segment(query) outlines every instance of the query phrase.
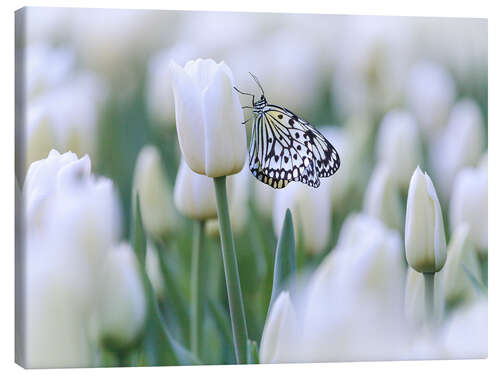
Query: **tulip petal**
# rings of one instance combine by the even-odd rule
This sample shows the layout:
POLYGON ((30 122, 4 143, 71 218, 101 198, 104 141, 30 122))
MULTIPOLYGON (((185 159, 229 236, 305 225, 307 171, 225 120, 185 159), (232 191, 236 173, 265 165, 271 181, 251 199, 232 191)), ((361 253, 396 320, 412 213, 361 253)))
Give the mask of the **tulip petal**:
POLYGON ((240 103, 238 98, 234 92, 231 76, 227 74, 227 70, 224 68, 225 64, 221 63, 216 71, 212 81, 203 95, 203 102, 206 128, 205 171, 207 176, 214 177, 233 174, 239 172, 243 167, 246 157, 246 135, 245 128, 240 124, 243 120, 243 115, 240 103))
POLYGON ((205 159, 204 161, 205 149, 204 143, 205 133, 204 118, 202 108, 202 97, 196 83, 190 77, 180 66, 172 61, 170 68, 172 75, 174 97, 176 113, 176 124, 180 147, 188 165, 194 171, 201 174, 205 174, 205 159))

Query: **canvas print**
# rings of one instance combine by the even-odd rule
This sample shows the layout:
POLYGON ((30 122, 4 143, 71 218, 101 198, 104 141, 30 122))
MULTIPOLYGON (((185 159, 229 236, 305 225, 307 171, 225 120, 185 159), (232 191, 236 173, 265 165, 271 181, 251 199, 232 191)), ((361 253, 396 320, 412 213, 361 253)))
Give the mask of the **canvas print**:
POLYGON ((25 368, 39 368, 245 364, 483 358, 488 356, 488 58, 487 19, 364 16, 348 15, 58 8, 22 8, 16 14, 16 361, 25 368))

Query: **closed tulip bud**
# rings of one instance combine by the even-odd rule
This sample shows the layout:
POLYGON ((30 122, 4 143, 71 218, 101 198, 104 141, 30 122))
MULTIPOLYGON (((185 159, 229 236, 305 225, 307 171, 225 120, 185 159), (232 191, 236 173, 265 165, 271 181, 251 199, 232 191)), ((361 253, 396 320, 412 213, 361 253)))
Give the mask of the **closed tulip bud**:
POLYGON ((291 346, 290 344, 297 340, 298 336, 298 320, 290 296, 289 292, 282 291, 271 307, 263 330, 259 353, 259 358, 261 363, 278 363, 293 360, 293 351, 290 350, 291 346))
POLYGON ((466 168, 457 175, 454 185, 450 201, 449 216, 451 229, 454 231, 463 223, 468 224, 470 231, 470 238, 474 247, 482 254, 486 254, 488 247, 488 177, 487 170, 481 169, 466 168))
POLYGON ((154 146, 148 145, 142 148, 137 158, 134 175, 133 202, 137 193, 138 193, 140 200, 143 221, 146 231, 156 237, 160 237, 176 229, 177 219, 173 203, 172 190, 165 175, 160 154, 154 146))
POLYGON ((312 188, 303 184, 295 183, 284 189, 277 192, 273 210, 273 224, 276 235, 279 235, 287 207, 291 210, 293 219, 294 228, 296 239, 301 238, 307 252, 311 254, 317 254, 325 250, 331 233, 330 227, 331 223, 330 196, 330 184, 322 183, 319 188, 312 188))
POLYGON ((176 179, 174 191, 174 199, 177 209, 184 215, 195 220, 205 220, 217 217, 217 211, 215 193, 214 183, 212 179, 204 175, 193 172, 186 163, 184 159, 182 159, 176 179))
POLYGON ((439 137, 434 140, 430 146, 430 161, 432 169, 435 173, 438 191, 445 197, 449 199, 454 181, 456 176, 462 168, 475 166, 478 162, 482 154, 485 141, 485 137, 481 112, 479 106, 475 102, 470 99, 463 99, 454 106, 447 126, 439 137))
POLYGON ((147 245, 146 260, 146 269, 148 276, 155 291, 157 298, 161 299, 165 297, 165 283, 161 269, 159 256, 157 248, 152 243, 148 241, 147 245))
POLYGON ((146 313, 146 300, 141 279, 138 272, 138 262, 132 249, 128 243, 124 243, 109 251, 103 262, 103 277, 99 291, 99 302, 97 308, 97 317, 100 340, 107 346, 115 350, 126 348, 133 342, 142 328, 146 313))
POLYGON ((411 175, 417 166, 422 160, 422 152, 419 131, 416 120, 410 113, 403 111, 396 110, 387 113, 381 122, 376 145, 378 161, 386 164, 393 179, 398 187, 403 190, 407 189, 411 175))
POLYGON ((409 74, 409 80, 407 84, 407 91, 406 96, 408 104, 412 111, 416 116, 419 124, 422 128, 424 134, 428 137, 433 135, 445 126, 447 117, 455 99, 456 93, 455 85, 452 76, 445 68, 438 64, 430 61, 421 61, 412 68, 409 74))
POLYGON ((210 59, 205 60, 199 59, 195 61, 189 61, 183 68, 175 63, 171 63, 170 68, 172 72, 177 131, 180 145, 183 156, 189 166, 194 172, 212 177, 217 177, 229 175, 239 172, 243 167, 246 157, 246 134, 245 129, 241 124, 243 120, 243 114, 238 96, 233 88, 234 84, 232 73, 225 63, 216 63, 210 59))
POLYGON ((401 231, 403 226, 403 214, 400 197, 395 185, 391 178, 389 168, 385 165, 380 165, 374 170, 365 195, 363 210, 369 215, 377 218, 383 222, 387 227, 401 231))
POLYGON ((433 184, 429 176, 425 174, 417 167, 411 179, 408 194, 406 214, 405 233, 405 239, 406 257, 409 265, 418 272, 427 273, 434 273, 441 270, 446 260, 446 242, 441 207, 433 184))
POLYGON ((448 249, 448 254, 446 263, 442 271, 439 275, 442 280, 445 293, 446 301, 449 305, 453 305, 459 302, 463 299, 469 299, 476 294, 474 287, 466 272, 470 272, 477 280, 481 280, 480 271, 480 266, 469 237, 469 228, 467 224, 462 223, 453 233, 448 249))

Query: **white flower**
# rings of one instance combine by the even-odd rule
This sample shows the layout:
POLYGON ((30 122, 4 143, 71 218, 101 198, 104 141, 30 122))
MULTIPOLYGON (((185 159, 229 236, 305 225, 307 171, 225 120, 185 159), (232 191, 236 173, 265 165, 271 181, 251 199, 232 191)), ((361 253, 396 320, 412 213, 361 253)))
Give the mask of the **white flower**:
POLYGON ((262 183, 256 179, 252 179, 254 187, 254 194, 256 209, 263 217, 268 218, 272 218, 272 214, 275 196, 275 189, 268 185, 262 183))
POLYGON ((135 203, 136 195, 138 192, 141 206, 141 210, 144 226, 147 232, 157 237, 161 236, 176 229, 177 219, 173 201, 172 190, 165 175, 160 154, 156 147, 151 145, 146 145, 141 150, 137 158, 134 175, 133 201, 135 210, 135 203))
POLYGON ((406 90, 406 100, 409 107, 416 116, 425 136, 429 137, 435 134, 445 126, 448 115, 455 99, 456 93, 455 84, 451 75, 445 68, 437 63, 430 61, 420 61, 413 66, 409 74, 406 90))
POLYGON ((292 354, 288 349, 290 348, 290 341, 296 341, 298 338, 298 323, 296 314, 288 291, 283 291, 276 299, 271 307, 263 330, 259 353, 259 358, 261 363, 281 363, 295 360, 292 354))
POLYGON ((445 198, 449 198, 453 185, 454 180, 458 172, 463 168, 469 166, 475 166, 482 154, 485 141, 485 137, 481 112, 477 104, 470 99, 463 99, 454 106, 450 116, 448 124, 440 136, 431 143, 430 148, 430 160, 432 169, 435 173, 437 182, 438 191, 443 194, 445 198))
POLYGON ((444 328, 443 339, 445 348, 447 352, 447 358, 454 359, 486 358, 488 354, 488 303, 486 298, 483 298, 471 305, 466 305, 454 313, 450 320, 444 328))
POLYGON ((171 48, 165 49, 154 55, 149 63, 148 70, 147 98, 149 110, 155 122, 165 127, 175 126, 175 114, 174 99, 172 89, 172 75, 169 67, 171 60, 184 65, 188 60, 193 58, 195 54, 195 50, 193 46, 187 43, 178 43, 171 48))
POLYGON ((403 190, 407 189, 411 175, 417 166, 422 160, 422 154, 419 130, 415 119, 410 113, 399 110, 393 110, 385 115, 380 125, 377 137, 376 148, 378 161, 382 162, 388 166, 390 173, 397 186, 403 190))
POLYGON ((313 188, 297 182, 291 184, 284 189, 277 191, 273 211, 273 223, 274 231, 278 237, 281 232, 281 228, 287 207, 291 210, 296 239, 300 236, 303 240, 304 245, 307 252, 315 254, 326 250, 331 231, 330 189, 328 184, 321 184, 319 188, 313 188))
POLYGON ((217 212, 214 182, 210 178, 204 175, 193 172, 182 158, 179 168, 175 183, 174 194, 175 205, 182 214, 192 219, 199 220, 204 220, 217 217, 217 212))
POLYGON ((131 344, 142 328, 146 314, 146 299, 138 269, 138 262, 133 250, 128 243, 122 243, 111 250, 103 260, 103 276, 99 292, 99 301, 97 307, 97 320, 100 340, 111 348, 124 348, 131 344))
POLYGON ((175 63, 171 63, 175 103, 177 131, 181 149, 186 162, 193 171, 211 177, 216 177, 229 175, 239 172, 243 166, 246 156, 246 132, 242 124, 243 116, 239 99, 233 87, 234 81, 230 70, 225 63, 215 63, 212 59, 205 60, 199 59, 195 61, 190 61, 182 68, 175 63))
POLYGON ((401 203, 401 199, 390 174, 389 168, 385 165, 380 165, 375 168, 365 193, 363 208, 366 213, 381 220, 387 227, 401 231, 403 226, 403 212, 401 203))
POLYGON ((463 223, 456 228, 453 234, 448 249, 448 254, 446 263, 442 271, 438 274, 442 281, 444 288, 446 300, 448 304, 452 305, 464 299, 469 299, 477 295, 475 288, 466 272, 470 272, 477 280, 481 280, 481 273, 480 266, 469 236, 470 231, 467 224, 463 223), (463 268, 466 267, 467 271, 463 268))
POLYGON ((486 168, 480 169, 466 168, 459 173, 456 177, 450 201, 449 214, 450 228, 454 231, 463 223, 467 223, 470 229, 470 237, 473 244, 480 253, 486 254, 488 247, 488 176, 486 168))
POLYGON ((165 283, 160 264, 161 260, 157 249, 152 242, 148 241, 147 243, 146 262, 146 269, 148 276, 155 291, 157 298, 162 299, 165 297, 165 283))
POLYGON ((437 272, 441 270, 446 260, 446 242, 441 207, 431 179, 427 174, 423 174, 418 166, 411 179, 409 188, 406 213, 405 238, 406 257, 409 265, 418 272, 437 272))

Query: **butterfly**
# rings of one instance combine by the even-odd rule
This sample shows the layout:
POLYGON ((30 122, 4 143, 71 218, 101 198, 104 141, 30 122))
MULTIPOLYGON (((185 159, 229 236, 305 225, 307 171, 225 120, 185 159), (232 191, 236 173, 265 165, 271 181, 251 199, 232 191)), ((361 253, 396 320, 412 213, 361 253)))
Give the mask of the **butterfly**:
POLYGON ((255 95, 243 92, 235 87, 233 88, 240 94, 252 96, 252 106, 241 107, 251 109, 254 115, 242 123, 245 124, 253 118, 251 142, 249 153, 249 166, 252 173, 258 180, 276 189, 285 188, 291 181, 297 181, 316 188, 320 186, 320 178, 330 177, 340 168, 340 161, 339 154, 329 141, 316 129, 306 121, 300 118, 291 111, 284 107, 268 104, 261 84, 256 76, 250 73, 262 92, 259 100, 255 102, 255 95))

